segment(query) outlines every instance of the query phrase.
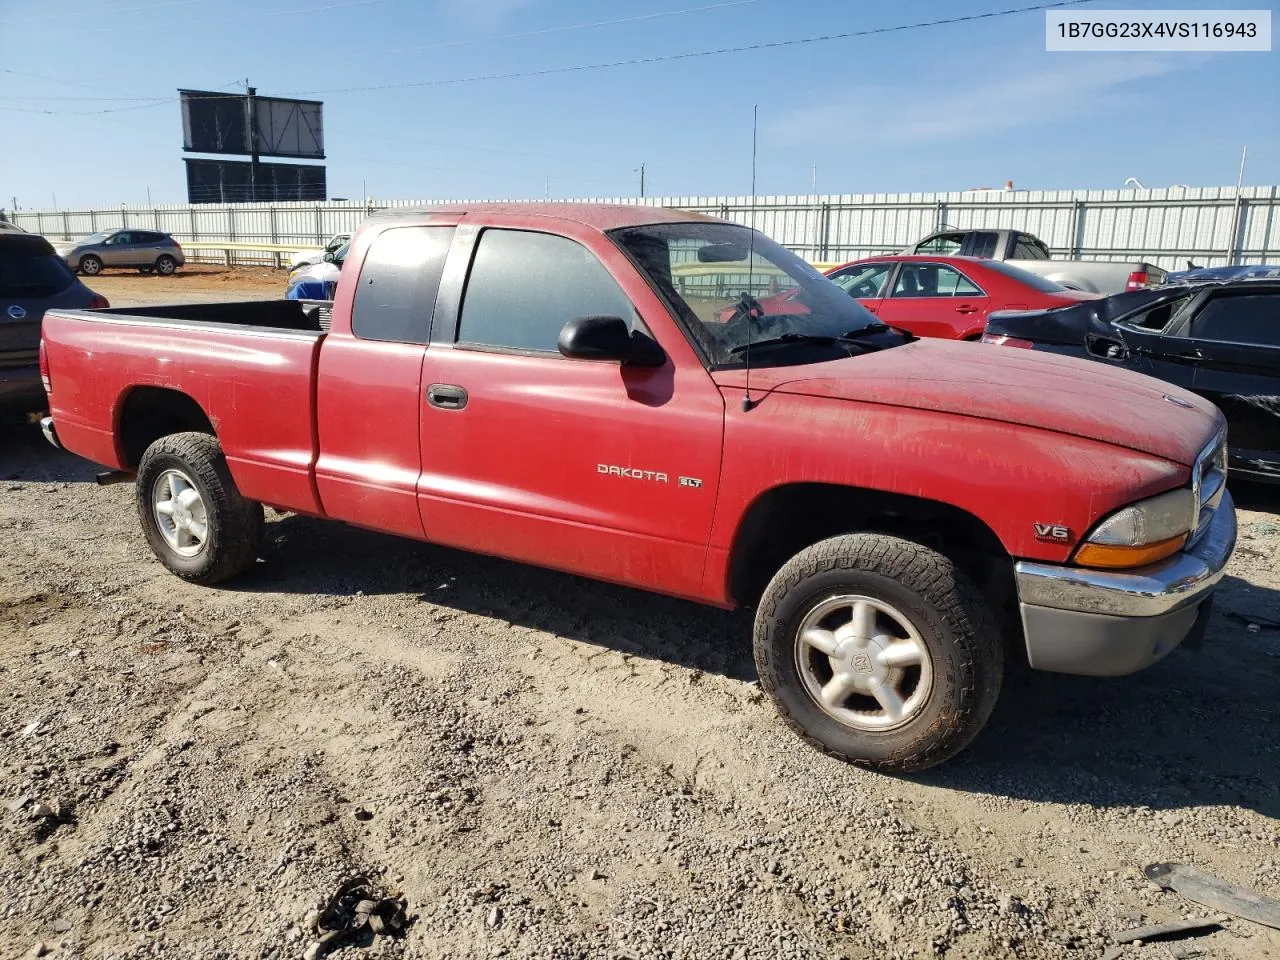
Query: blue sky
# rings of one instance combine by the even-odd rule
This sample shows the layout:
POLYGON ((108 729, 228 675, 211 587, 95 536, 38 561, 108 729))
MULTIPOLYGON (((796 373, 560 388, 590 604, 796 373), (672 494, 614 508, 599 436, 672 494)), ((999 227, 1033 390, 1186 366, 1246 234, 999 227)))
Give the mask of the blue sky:
MULTIPOLYGON (((1249 145, 1247 184, 1280 184, 1280 54, 1073 54, 1044 52, 1044 13, 721 56, 513 79, 343 92, 337 89, 462 78, 654 56, 894 25, 1028 4, 1032 0, 611 0, 70 0, 0 0, 0 206, 36 207, 116 204, 185 201, 177 87, 236 90, 235 81, 250 77, 261 95, 302 95, 324 100, 330 194, 358 198, 363 180, 374 198, 585 197, 635 195, 642 161, 650 196, 749 193, 751 105, 760 105, 758 193, 809 193, 815 165, 819 192, 907 192, 999 186, 1009 179, 1024 188, 1119 187, 1132 175, 1148 186, 1235 184, 1242 145, 1249 145), (156 106, 100 97, 172 97, 156 106)), ((1190 8, 1188 3, 1124 0, 1091 8, 1190 8)), ((1246 6, 1199 1, 1200 8, 1246 6)))

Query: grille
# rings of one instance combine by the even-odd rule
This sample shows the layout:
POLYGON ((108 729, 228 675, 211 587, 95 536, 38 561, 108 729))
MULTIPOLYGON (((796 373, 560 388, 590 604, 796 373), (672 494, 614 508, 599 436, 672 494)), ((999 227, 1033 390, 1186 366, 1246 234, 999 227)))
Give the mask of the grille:
POLYGON ((1225 426, 1204 449, 1198 457, 1194 466, 1192 479, 1194 498, 1196 506, 1196 525, 1190 542, 1197 542, 1207 529, 1222 499, 1226 484, 1227 472, 1226 431, 1225 426))

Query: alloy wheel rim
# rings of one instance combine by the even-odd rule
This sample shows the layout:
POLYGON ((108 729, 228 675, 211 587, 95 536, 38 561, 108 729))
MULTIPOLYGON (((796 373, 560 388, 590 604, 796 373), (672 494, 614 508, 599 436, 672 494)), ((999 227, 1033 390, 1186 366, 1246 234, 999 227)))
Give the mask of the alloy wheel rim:
POLYGON ((208 519, 206 506, 200 493, 189 476, 180 470, 169 469, 161 473, 152 487, 152 508, 158 529, 169 548, 180 556, 187 558, 195 557, 205 548, 208 537, 208 519))
POLYGON ((933 666, 929 652, 918 630, 900 610, 882 600, 862 595, 842 594, 819 600, 804 617, 795 635, 795 663, 804 688, 819 709, 842 724, 864 731, 884 732, 902 727, 916 718, 925 707, 933 687, 933 666))

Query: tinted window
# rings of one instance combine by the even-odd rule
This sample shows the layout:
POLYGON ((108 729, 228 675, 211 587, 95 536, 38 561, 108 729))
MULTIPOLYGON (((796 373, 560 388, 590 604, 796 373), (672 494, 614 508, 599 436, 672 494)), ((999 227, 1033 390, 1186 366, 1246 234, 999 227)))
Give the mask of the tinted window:
POLYGON ((837 273, 829 275, 831 280, 853 297, 858 298, 872 298, 881 296, 886 279, 893 265, 891 261, 882 263, 855 265, 837 273))
POLYGON ((969 255, 980 258, 990 258, 995 255, 999 234, 987 231, 973 233, 969 255))
POLYGON ((1280 295, 1255 294, 1251 295, 1214 297, 1191 322, 1191 336, 1204 339, 1238 343, 1280 346, 1280 295))
POLYGON ((1015 246, 1013 259, 1040 260, 1045 260, 1049 259, 1048 251, 1034 239, 1027 237, 1020 237, 1015 246))
POLYGON ((956 296, 981 296, 983 291, 956 270, 940 264, 903 263, 892 293, 893 298, 949 297, 956 296))
POLYGON ((432 315, 441 277, 455 228, 442 227, 405 227, 386 230, 375 238, 363 264, 352 308, 352 328, 355 335, 363 339, 415 343, 428 343, 432 315))
POLYGON ((73 275, 60 258, 50 253, 25 250, 0 248, 0 298, 34 298, 51 296, 67 288, 74 280, 73 275))
POLYGON ((578 243, 562 237, 532 232, 490 229, 480 235, 462 306, 458 339, 462 343, 538 351, 557 352, 559 332, 569 320, 590 315, 617 316, 631 324, 635 312, 629 300, 596 257, 578 243))
POLYGON ((964 237, 964 233, 947 233, 933 237, 917 245, 914 252, 925 254, 944 255, 957 253, 962 245, 964 237))

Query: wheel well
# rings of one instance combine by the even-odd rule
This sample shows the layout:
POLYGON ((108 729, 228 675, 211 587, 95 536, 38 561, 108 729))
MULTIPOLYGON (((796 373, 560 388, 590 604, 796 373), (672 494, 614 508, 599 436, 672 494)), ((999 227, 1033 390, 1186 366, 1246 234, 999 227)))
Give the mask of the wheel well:
POLYGON ((200 432, 217 436, 210 420, 198 403, 189 396, 176 390, 156 387, 138 387, 129 392, 122 405, 118 427, 123 463, 128 468, 136 467, 147 448, 155 441, 166 435, 182 432, 200 432))
POLYGON ((1016 597, 1012 559, 992 530, 980 519, 956 506, 907 495, 828 484, 795 484, 771 489, 752 504, 739 527, 730 557, 730 592, 735 604, 753 606, 775 573, 795 554, 821 540, 847 533, 872 532, 896 535, 926 545, 948 557, 976 583, 997 615, 1012 610, 1016 597))

